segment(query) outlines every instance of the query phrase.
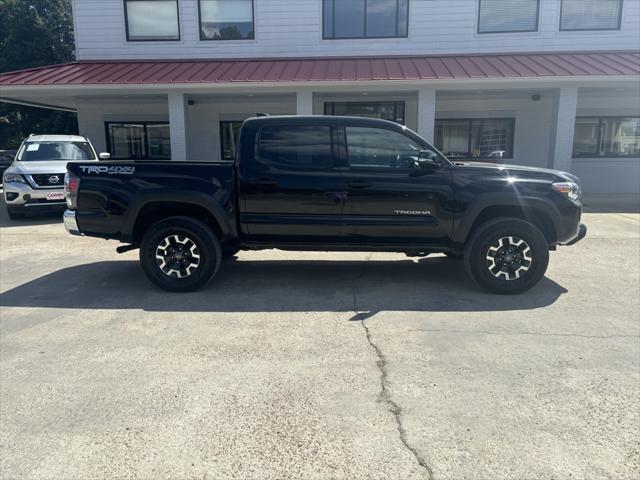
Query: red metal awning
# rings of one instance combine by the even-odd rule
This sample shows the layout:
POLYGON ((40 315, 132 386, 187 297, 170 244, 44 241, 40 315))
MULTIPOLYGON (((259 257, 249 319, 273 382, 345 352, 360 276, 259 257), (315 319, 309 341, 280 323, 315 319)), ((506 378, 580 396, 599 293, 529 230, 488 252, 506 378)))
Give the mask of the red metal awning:
POLYGON ((475 55, 313 58, 273 59, 171 60, 82 61, 0 74, 0 86, 93 85, 133 85, 255 83, 366 81, 392 80, 485 79, 550 77, 635 76, 640 75, 640 51, 618 51, 614 52, 534 53, 475 55))

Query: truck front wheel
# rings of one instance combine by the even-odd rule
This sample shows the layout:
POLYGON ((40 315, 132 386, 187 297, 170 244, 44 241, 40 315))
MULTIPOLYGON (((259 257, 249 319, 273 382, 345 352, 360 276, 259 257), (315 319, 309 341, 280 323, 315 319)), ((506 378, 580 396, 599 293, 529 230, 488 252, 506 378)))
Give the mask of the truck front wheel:
POLYGON ((543 234, 534 225, 516 218, 500 218, 489 221, 482 225, 475 231, 465 247, 464 257, 465 267, 469 276, 481 286, 494 293, 507 294, 515 294, 524 292, 536 285, 545 274, 549 259, 549 247, 543 234))
POLYGON ((185 292, 197 290, 209 282, 219 269, 222 256, 220 244, 213 231, 205 224, 193 218, 178 216, 161 220, 149 228, 145 234, 141 243, 140 254, 140 261, 144 272, 153 283, 164 290, 175 292, 185 292))

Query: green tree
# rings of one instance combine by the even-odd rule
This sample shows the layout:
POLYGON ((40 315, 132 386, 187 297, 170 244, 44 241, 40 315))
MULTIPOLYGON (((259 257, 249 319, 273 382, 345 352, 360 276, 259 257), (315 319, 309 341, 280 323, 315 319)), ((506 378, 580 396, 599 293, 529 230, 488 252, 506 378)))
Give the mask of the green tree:
MULTIPOLYGON (((71 0, 0 0, 0 72, 4 72, 73 61, 75 57, 71 0)), ((76 114, 39 108, 21 106, 0 102, 0 149, 12 149, 18 146, 24 137, 31 133, 78 133, 77 119, 76 114)))

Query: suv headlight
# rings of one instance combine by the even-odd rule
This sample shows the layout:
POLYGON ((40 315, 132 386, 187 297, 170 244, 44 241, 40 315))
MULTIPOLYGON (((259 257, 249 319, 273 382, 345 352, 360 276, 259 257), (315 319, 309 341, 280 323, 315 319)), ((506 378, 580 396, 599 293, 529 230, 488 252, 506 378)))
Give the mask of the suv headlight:
POLYGON ((577 183, 573 182, 557 182, 552 184, 553 189, 562 194, 573 200, 579 200, 581 195, 581 191, 580 187, 577 183))
POLYGON ((19 174, 5 173, 3 177, 3 183, 26 183, 26 182, 23 176, 19 174))

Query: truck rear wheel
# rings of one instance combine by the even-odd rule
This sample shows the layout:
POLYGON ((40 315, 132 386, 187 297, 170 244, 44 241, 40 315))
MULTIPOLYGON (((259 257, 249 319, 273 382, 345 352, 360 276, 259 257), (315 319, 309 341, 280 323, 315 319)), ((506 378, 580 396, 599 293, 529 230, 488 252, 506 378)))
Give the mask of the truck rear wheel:
POLYGON ((465 267, 469 276, 481 286, 492 292, 502 294, 516 294, 524 292, 536 285, 545 274, 549 259, 549 248, 544 236, 534 225, 516 218, 500 218, 481 225, 472 236, 465 248, 464 257, 465 267))
POLYGON ((180 216, 167 218, 158 222, 149 228, 145 234, 141 243, 140 254, 140 261, 144 272, 153 283, 164 290, 175 292, 187 292, 196 290, 207 284, 217 272, 219 268, 222 256, 220 244, 213 231, 205 224, 193 218, 180 216))

